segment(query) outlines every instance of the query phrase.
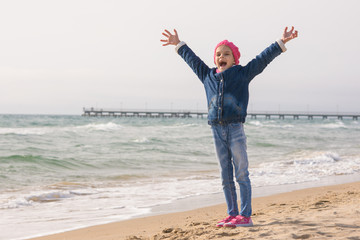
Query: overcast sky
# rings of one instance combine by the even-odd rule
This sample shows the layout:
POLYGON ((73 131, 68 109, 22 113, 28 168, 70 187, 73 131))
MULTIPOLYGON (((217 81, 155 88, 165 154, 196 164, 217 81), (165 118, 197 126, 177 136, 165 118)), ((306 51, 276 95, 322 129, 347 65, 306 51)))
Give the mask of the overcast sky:
POLYGON ((205 93, 202 85, 193 72, 175 52, 173 46, 162 47, 160 40, 164 29, 177 29, 181 40, 185 41, 204 62, 213 67, 213 54, 216 44, 225 39, 232 41, 239 47, 241 53, 240 64, 244 65, 281 36, 285 26, 294 26, 299 32, 299 38, 286 44, 288 51, 276 58, 261 75, 257 76, 250 85, 250 97, 249 110, 276 110, 360 112, 360 68, 359 64, 360 48, 359 16, 360 0, 281 0, 223 1, 205 0, 160 1, 140 0, 129 1, 113 0, 0 0, 0 113, 82 114, 82 107, 160 109, 206 109, 205 93))

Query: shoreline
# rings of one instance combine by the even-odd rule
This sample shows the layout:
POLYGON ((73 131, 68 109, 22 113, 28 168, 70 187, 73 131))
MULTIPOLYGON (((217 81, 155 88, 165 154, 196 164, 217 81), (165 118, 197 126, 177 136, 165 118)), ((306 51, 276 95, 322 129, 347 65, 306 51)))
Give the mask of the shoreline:
MULTIPOLYGON (((351 211, 356 215, 352 218, 343 217, 350 223, 335 223, 341 225, 333 225, 334 229, 343 228, 350 231, 360 229, 360 212, 354 209, 360 209, 360 201, 351 201, 354 199, 360 199, 360 175, 346 175, 321 179, 323 180, 316 183, 312 182, 292 185, 273 186, 267 187, 267 191, 261 188, 255 188, 253 202, 253 215, 254 227, 237 229, 221 229, 214 227, 217 221, 225 217, 226 209, 222 194, 214 194, 208 203, 201 201, 205 196, 180 200, 172 204, 154 207, 152 212, 132 219, 92 226, 43 236, 26 238, 30 240, 52 240, 69 239, 73 240, 90 239, 98 240, 105 239, 161 239, 156 237, 173 237, 186 236, 190 239, 212 239, 215 235, 215 239, 234 239, 237 234, 246 232, 250 236, 263 233, 262 240, 267 238, 262 231, 268 230, 270 225, 286 234, 290 234, 286 228, 296 226, 302 221, 292 219, 298 214, 312 213, 305 219, 315 219, 320 217, 338 218, 342 211, 351 211), (269 212, 276 212, 282 209, 277 219, 269 216, 269 212), (283 219, 287 219, 293 224, 286 225, 283 219), (354 206, 345 206, 349 202, 354 206), (264 224, 271 220, 269 226, 264 224), (221 204, 216 204, 216 201, 221 201, 221 204), (344 226, 340 224, 347 224, 348 228, 344 226), (275 226, 276 221, 280 226, 275 226), (191 238, 194 234, 197 238, 191 238), (269 192, 274 193, 269 196, 269 192), (317 216, 322 214, 327 216, 317 216), (342 210, 334 211, 339 208, 342 210)), ((299 239, 306 239, 307 234, 299 235, 288 235, 282 239, 290 239, 297 236, 304 237, 299 239)), ((339 230, 328 234, 330 236, 339 236, 339 230)), ((303 226, 317 225, 316 221, 303 226)), ((324 222, 319 220, 321 224, 328 228, 324 222)), ((317 232, 308 235, 315 236, 317 232)))
MULTIPOLYGON (((315 182, 308 182, 296 183, 284 185, 278 185, 258 187, 252 187, 252 199, 290 192, 298 190, 307 189, 317 187, 338 185, 347 183, 360 182, 360 174, 353 174, 351 175, 346 175, 332 176, 324 177, 315 182)), ((143 217, 154 216, 162 214, 173 213, 192 210, 200 208, 208 207, 225 203, 224 195, 221 191, 219 193, 196 196, 191 197, 177 200, 171 203, 152 207, 152 211, 148 213, 137 216, 134 218, 139 218, 143 217)), ((237 185, 237 194, 239 194, 239 190, 237 185)))

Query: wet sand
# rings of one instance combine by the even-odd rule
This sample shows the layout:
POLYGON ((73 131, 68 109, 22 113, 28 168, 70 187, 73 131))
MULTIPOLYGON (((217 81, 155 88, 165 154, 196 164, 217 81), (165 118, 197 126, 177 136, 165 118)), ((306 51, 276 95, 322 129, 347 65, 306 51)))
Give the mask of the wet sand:
POLYGON ((90 227, 32 239, 36 240, 115 240, 122 239, 133 240, 182 239, 199 239, 203 240, 208 239, 337 239, 360 240, 360 182, 304 189, 265 197, 253 198, 253 227, 239 228, 219 228, 215 227, 216 222, 226 217, 226 208, 224 204, 187 211, 140 218, 90 227))

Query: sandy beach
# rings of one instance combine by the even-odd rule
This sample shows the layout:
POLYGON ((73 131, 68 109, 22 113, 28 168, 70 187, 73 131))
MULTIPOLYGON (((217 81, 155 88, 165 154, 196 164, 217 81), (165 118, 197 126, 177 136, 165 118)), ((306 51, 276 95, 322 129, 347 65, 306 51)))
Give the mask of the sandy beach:
POLYGON ((188 211, 141 218, 90 227, 48 236, 40 237, 32 240, 82 240, 86 239, 99 240, 106 240, 125 239, 129 240, 150 239, 234 239, 348 239, 353 240, 360 239, 360 182, 312 188, 253 199, 253 217, 254 226, 245 228, 219 228, 215 227, 216 222, 225 217, 226 208, 224 204, 188 211))

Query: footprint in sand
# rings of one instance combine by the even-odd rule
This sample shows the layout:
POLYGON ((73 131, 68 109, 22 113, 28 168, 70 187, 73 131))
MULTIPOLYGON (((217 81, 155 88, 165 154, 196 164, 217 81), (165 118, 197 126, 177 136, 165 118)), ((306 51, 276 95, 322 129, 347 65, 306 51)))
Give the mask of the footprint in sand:
POLYGON ((239 234, 239 232, 222 232, 218 233, 215 235, 219 236, 223 237, 234 236, 239 234))
POLYGON ((300 235, 292 234, 292 238, 295 239, 308 239, 312 236, 310 234, 306 234, 300 235))

